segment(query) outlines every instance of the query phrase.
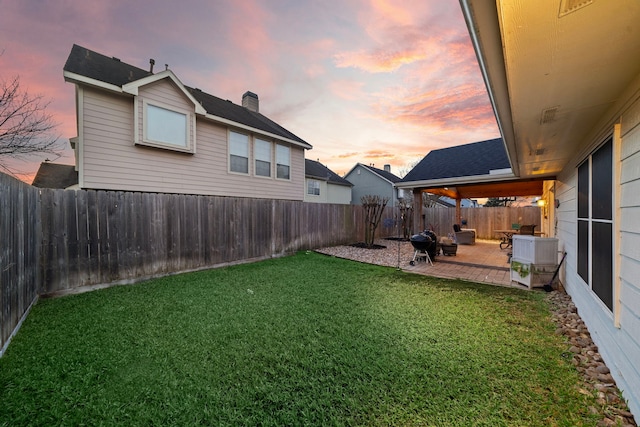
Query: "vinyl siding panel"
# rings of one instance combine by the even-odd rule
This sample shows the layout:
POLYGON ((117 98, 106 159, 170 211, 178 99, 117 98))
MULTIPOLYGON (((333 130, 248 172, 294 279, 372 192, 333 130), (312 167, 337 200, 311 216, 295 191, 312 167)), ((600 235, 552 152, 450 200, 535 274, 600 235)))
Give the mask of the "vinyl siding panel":
MULTIPOLYGON (((561 205, 556 209, 557 235, 568 254, 561 278, 578 309, 602 355, 631 409, 637 417, 640 412, 640 280, 640 186, 640 102, 636 98, 618 120, 621 125, 620 158, 613 171, 620 170, 620 198, 613 210, 619 214, 617 245, 618 252, 613 255, 618 260, 619 270, 614 273, 620 279, 618 304, 614 300, 614 313, 608 310, 596 295, 584 282, 576 272, 577 219, 577 169, 570 165, 557 177, 555 195, 561 205), (615 318, 619 319, 619 328, 615 323, 615 318)), ((599 140, 584 141, 584 147, 595 147, 599 140)), ((597 134, 604 135, 614 130, 610 129, 599 129, 597 134)), ((584 159, 577 158, 570 164, 574 165, 584 159)), ((616 119, 612 112, 610 123, 616 119)))
POLYGON ((320 180, 311 178, 305 178, 304 199, 305 202, 314 203, 328 203, 328 193, 327 189, 328 185, 327 181, 320 180), (314 180, 319 182, 319 186, 320 194, 316 195, 308 194, 307 190, 309 181, 313 181, 314 180))
POLYGON ((343 204, 351 204, 351 187, 348 186, 332 184, 327 181, 319 180, 315 179, 320 183, 320 195, 313 195, 307 194, 307 182, 311 179, 307 178, 305 181, 305 202, 316 203, 343 204))
POLYGON ((329 184, 327 187, 327 198, 329 203, 346 204, 350 204, 352 196, 351 191, 351 187, 342 185, 333 185, 329 184))
POLYGON ((95 189, 211 195, 275 199, 302 200, 304 193, 304 149, 291 145, 291 180, 284 180, 228 173, 228 128, 201 117, 196 117, 195 134, 195 153, 191 154, 166 149, 134 144, 137 136, 142 142, 143 122, 143 100, 182 110, 194 110, 188 99, 169 81, 163 80, 140 89, 138 97, 123 96, 85 87, 81 98, 82 120, 81 181, 85 189, 95 189), (139 118, 136 129, 134 129, 134 108, 138 108, 139 118))
POLYGON ((344 178, 353 184, 351 202, 353 204, 361 204, 361 197, 368 195, 377 195, 381 197, 390 199, 387 205, 388 207, 395 206, 396 201, 395 194, 395 190, 392 184, 364 167, 359 166, 352 171, 344 178))

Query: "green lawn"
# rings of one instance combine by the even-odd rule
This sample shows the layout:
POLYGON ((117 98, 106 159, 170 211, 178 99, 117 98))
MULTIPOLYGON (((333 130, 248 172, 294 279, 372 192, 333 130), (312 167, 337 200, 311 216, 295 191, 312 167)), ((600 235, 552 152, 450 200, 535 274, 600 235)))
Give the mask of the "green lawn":
POLYGON ((420 276, 311 253, 300 253, 294 256, 251 264, 175 276, 68 297, 42 300, 36 305, 0 362, 0 425, 274 425, 369 425, 500 426, 595 425, 599 417, 588 414, 587 407, 595 404, 592 397, 578 393, 580 378, 566 357, 567 346, 555 333, 543 294, 420 276))

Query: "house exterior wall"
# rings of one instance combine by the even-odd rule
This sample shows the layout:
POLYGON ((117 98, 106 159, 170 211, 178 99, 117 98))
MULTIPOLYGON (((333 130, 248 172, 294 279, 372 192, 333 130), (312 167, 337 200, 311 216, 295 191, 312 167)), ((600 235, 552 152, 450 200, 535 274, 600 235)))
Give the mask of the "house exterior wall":
POLYGON ((327 195, 328 203, 343 204, 351 204, 352 192, 350 186, 329 184, 327 187, 327 195))
POLYGON ((311 178, 305 178, 304 201, 312 203, 327 203, 328 198, 328 194, 327 189, 328 185, 327 181, 311 178), (319 183, 320 194, 318 195, 309 194, 307 188, 308 190, 308 183, 311 181, 315 181, 319 183))
POLYGON ((396 206, 397 200, 396 190, 390 182, 373 173, 368 169, 359 165, 344 178, 353 184, 351 195, 351 204, 361 204, 361 198, 366 195, 377 195, 381 197, 389 198, 388 207, 396 206))
MULTIPOLYGON (((237 174, 228 172, 228 134, 230 129, 200 116, 195 119, 195 153, 193 154, 134 144, 136 130, 140 138, 143 120, 138 119, 138 129, 134 130, 134 100, 138 100, 138 108, 142 108, 142 99, 158 101, 165 105, 193 110, 193 106, 175 86, 166 79, 141 88, 138 97, 123 96, 87 87, 78 88, 79 179, 81 188, 132 191, 194 194, 296 200, 303 200, 304 190, 304 149, 290 144, 290 180, 283 180, 253 176, 252 149, 250 156, 250 175, 237 174)), ((247 135, 245 130, 236 130, 247 135)))
POLYGON ((351 187, 343 185, 336 185, 324 180, 320 180, 312 178, 305 178, 305 184, 304 201, 312 203, 348 204, 351 204, 351 187), (307 189, 307 183, 311 180, 319 181, 320 189, 320 194, 316 195, 308 194, 307 189))
POLYGON ((636 418, 640 412, 640 279, 640 186, 640 114, 639 79, 627 89, 627 94, 607 117, 603 117, 600 126, 581 148, 581 155, 577 155, 559 175, 555 187, 555 197, 560 203, 554 214, 556 232, 560 245, 559 249, 568 253, 560 276, 562 281, 577 307, 603 357, 636 418), (608 309, 577 273, 577 166, 602 142, 613 134, 614 183, 613 200, 614 235, 613 250, 614 276, 613 312, 608 309))

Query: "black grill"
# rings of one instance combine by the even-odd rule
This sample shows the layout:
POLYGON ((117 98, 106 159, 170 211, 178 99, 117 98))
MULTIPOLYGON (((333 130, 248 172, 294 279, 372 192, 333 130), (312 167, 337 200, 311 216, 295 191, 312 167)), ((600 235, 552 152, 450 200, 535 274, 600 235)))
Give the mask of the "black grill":
POLYGON ((410 241, 415 250, 428 253, 431 259, 433 260, 437 254, 437 237, 435 233, 429 230, 426 230, 418 234, 411 236, 410 241))

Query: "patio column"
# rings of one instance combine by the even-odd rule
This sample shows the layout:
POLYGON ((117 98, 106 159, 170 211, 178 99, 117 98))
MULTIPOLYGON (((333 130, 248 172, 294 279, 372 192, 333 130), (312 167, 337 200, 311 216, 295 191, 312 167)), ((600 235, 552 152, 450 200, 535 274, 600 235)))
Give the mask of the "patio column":
POLYGON ((425 229, 424 228, 422 214, 422 191, 418 189, 413 189, 413 234, 416 234, 425 229))
POLYGON ((457 224, 461 224, 461 199, 457 198, 456 199, 455 218, 455 223, 457 224))

